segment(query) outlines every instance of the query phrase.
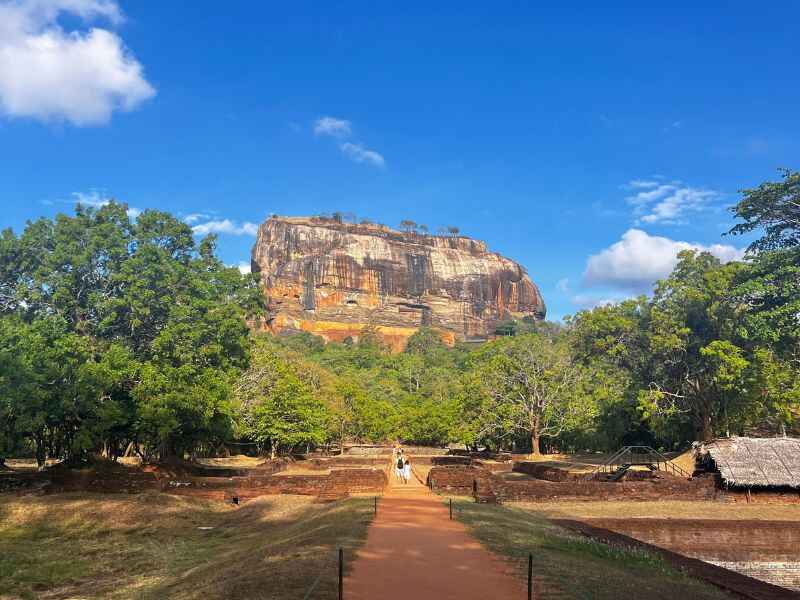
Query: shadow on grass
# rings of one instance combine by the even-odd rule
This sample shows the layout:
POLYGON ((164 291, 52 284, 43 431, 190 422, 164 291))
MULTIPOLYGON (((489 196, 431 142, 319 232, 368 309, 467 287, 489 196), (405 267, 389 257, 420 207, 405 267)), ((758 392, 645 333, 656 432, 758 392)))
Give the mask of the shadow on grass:
POLYGON ((343 547, 348 558, 363 541, 372 515, 372 498, 356 498, 326 505, 313 504, 310 497, 272 496, 254 499, 237 509, 218 502, 153 493, 135 495, 70 493, 41 497, 0 496, 0 595, 27 598, 230 598, 301 599, 319 573, 323 574, 313 596, 316 600, 336 597, 337 547, 343 547))

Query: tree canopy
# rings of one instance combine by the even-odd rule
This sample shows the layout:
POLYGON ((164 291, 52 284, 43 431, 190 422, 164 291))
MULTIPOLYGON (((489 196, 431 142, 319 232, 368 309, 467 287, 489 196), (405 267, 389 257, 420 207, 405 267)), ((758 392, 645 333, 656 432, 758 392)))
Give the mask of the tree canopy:
POLYGON ((741 220, 730 233, 763 235, 752 243, 746 259, 723 264, 708 252, 683 251, 674 270, 655 285, 654 294, 582 311, 559 324, 509 318, 497 325, 495 339, 480 345, 446 345, 436 329, 422 326, 408 340, 404 352, 392 353, 370 326, 343 342, 328 342, 307 333, 277 336, 249 329, 264 314, 264 294, 257 279, 218 260, 213 235, 197 240, 189 226, 166 212, 147 210, 132 220, 123 204, 112 202, 100 208, 77 207, 74 214, 29 222, 21 233, 0 232, 0 459, 20 453, 78 463, 100 454, 112 458, 135 452, 148 461, 217 452, 231 442, 272 455, 349 442, 457 443, 522 451, 594 449, 611 450, 623 444, 646 443, 669 449, 729 433, 798 431, 800 415, 800 174, 783 170, 782 179, 745 192, 733 212, 741 220))

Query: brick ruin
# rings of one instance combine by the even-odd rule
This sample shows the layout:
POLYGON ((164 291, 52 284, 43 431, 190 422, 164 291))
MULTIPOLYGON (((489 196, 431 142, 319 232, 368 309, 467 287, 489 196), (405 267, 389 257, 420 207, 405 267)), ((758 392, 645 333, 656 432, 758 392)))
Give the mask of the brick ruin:
POLYGON ((800 592, 800 522, 753 520, 692 519, 657 519, 651 518, 629 519, 584 519, 584 522, 594 527, 619 533, 686 556, 699 559, 777 585, 800 592))
POLYGON ((89 468, 81 469, 53 468, 41 473, 5 473, 0 476, 0 490, 21 493, 37 492, 47 494, 75 491, 85 491, 103 493, 124 493, 161 492, 172 494, 197 496, 215 500, 244 502, 257 496, 283 494, 311 495, 322 501, 336 500, 352 494, 381 494, 388 483, 385 459, 371 459, 363 460, 342 458, 314 461, 303 461, 303 474, 285 473, 297 463, 287 459, 268 461, 254 468, 233 469, 210 467, 189 463, 132 467, 111 463, 98 463, 89 468))
MULTIPOLYGON (((800 521, 637 518, 588 518, 563 524, 606 543, 619 543, 623 538, 633 542, 639 541, 663 551, 669 561, 743 597, 752 598, 788 598, 800 591, 800 521)), ((468 463, 433 466, 428 473, 428 484, 433 492, 472 497, 479 502, 534 502, 630 500, 643 501, 675 500, 708 501, 710 513, 715 503, 799 504, 800 494, 797 490, 777 490, 745 491, 726 488, 715 474, 707 472, 688 480, 663 472, 636 471, 628 473, 624 481, 615 482, 588 480, 585 475, 534 462, 515 462, 511 468, 518 478, 508 478, 503 469, 491 468, 476 459, 468 463)))
MULTIPOLYGON (((76 470, 55 466, 42 473, 0 473, 0 492, 46 494, 73 491, 109 493, 157 492, 201 497, 220 501, 241 503, 261 495, 294 494, 313 496, 319 501, 332 501, 354 494, 381 495, 389 483, 388 468, 390 448, 363 448, 330 458, 316 455, 267 461, 253 468, 218 468, 191 463, 129 467, 112 463, 98 463, 90 468, 76 470)), ((417 448, 411 456, 432 492, 473 497, 477 502, 541 502, 622 500, 655 501, 667 499, 733 503, 800 503, 800 495, 796 490, 747 492, 726 489, 712 472, 686 479, 662 472, 631 471, 619 482, 588 480, 586 475, 539 463, 523 461, 513 462, 510 455, 460 452, 445 454, 440 450, 422 454, 427 449, 417 448)), ((786 522, 692 519, 583 519, 583 526, 596 532, 626 537, 789 589, 800 591, 800 563, 796 549, 800 544, 800 523, 786 522)))

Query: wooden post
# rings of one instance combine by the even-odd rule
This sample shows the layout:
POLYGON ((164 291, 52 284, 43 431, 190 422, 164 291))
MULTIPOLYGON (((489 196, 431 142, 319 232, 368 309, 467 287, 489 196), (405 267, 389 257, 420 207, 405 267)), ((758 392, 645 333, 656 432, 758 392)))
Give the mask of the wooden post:
POLYGON ((377 512, 377 496, 375 496, 374 499, 374 513, 376 516, 377 512))
POLYGON ((343 600, 343 549, 339 547, 338 560, 338 600, 343 600))
POLYGON ((451 521, 453 517, 452 510, 452 498, 450 498, 449 503, 449 517, 451 521))
POLYGON ((529 553, 528 568, 528 600, 533 600, 533 591, 532 568, 532 553, 529 553))

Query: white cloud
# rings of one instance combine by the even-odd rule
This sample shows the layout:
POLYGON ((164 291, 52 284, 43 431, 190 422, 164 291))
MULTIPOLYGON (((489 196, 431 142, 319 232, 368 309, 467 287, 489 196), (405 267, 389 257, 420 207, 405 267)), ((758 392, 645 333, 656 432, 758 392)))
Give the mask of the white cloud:
POLYGON ((560 291, 564 293, 568 293, 570 289, 569 278, 561 278, 556 284, 556 288, 560 291))
POLYGON ((118 36, 107 29, 93 27, 86 31, 64 31, 58 21, 62 14, 74 15, 85 23, 102 17, 113 25, 121 22, 122 14, 116 2, 112 0, 0 0, 0 112, 12 117, 25 117, 48 121, 65 120, 79 126, 108 123, 114 110, 130 111, 155 95, 155 88, 144 78, 142 65, 135 59, 118 36))
POLYGON ((628 187, 637 188, 653 188, 659 186, 660 182, 652 180, 633 179, 628 183, 628 187))
POLYGON ((639 229, 630 229, 622 235, 622 239, 599 253, 589 257, 583 277, 583 283, 587 286, 601 286, 627 290, 634 292, 647 292, 656 280, 666 277, 677 264, 677 255, 680 251, 692 249, 709 252, 724 262, 743 259, 744 251, 731 245, 715 244, 708 246, 651 235, 639 229))
MULTIPOLYGON (((342 153, 355 162, 360 163, 365 163, 380 167, 385 166, 385 159, 381 154, 373 150, 367 148, 360 142, 355 143, 347 141, 340 144, 339 147, 342 153)), ((352 134, 352 125, 350 121, 328 116, 318 118, 314 125, 314 133, 317 135, 325 135, 343 139, 349 138, 352 134)))
POLYGON ((241 274, 250 274, 251 272, 251 263, 247 261, 240 261, 238 265, 237 266, 241 274))
POLYGON ((192 213, 183 217, 183 221, 190 225, 198 222, 202 220, 208 220, 212 218, 212 215, 205 213, 192 213))
POLYGON ((258 231, 258 225, 251 222, 244 222, 238 223, 229 219, 220 219, 218 220, 212 220, 197 224, 192 227, 193 232, 198 235, 219 234, 242 235, 256 236, 258 231))
POLYGON ((698 212, 707 208, 710 202, 720 197, 720 193, 712 190, 687 186, 678 181, 663 183, 653 180, 644 180, 636 179, 629 182, 627 186, 638 192, 626 197, 626 201, 634 207, 634 214, 637 218, 636 223, 659 224, 674 224, 681 223, 688 213, 698 212))
POLYGON ((334 118, 335 117, 325 116, 318 119, 314 124, 314 133, 317 135, 326 135, 341 138, 345 138, 350 136, 352 132, 351 122, 347 120, 334 118))
POLYGON ((382 167, 386 164, 383 156, 377 152, 366 148, 363 145, 355 143, 346 142, 340 145, 341 151, 353 161, 359 163, 368 163, 380 167, 382 167))
MULTIPOLYGON (((78 204, 99 208, 109 204, 113 199, 95 190, 88 192, 73 192, 72 195, 74 199, 66 201, 59 201, 63 203, 78 204)), ((135 219, 142 213, 142 210, 135 207, 128 207, 127 214, 130 218, 135 219)))
POLYGON ((588 294, 580 294, 573 296, 570 300, 574 305, 581 309, 591 309, 595 307, 619 303, 626 298, 624 297, 615 297, 599 296, 588 294))

